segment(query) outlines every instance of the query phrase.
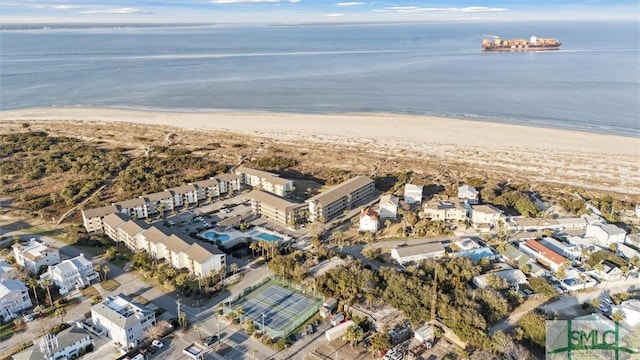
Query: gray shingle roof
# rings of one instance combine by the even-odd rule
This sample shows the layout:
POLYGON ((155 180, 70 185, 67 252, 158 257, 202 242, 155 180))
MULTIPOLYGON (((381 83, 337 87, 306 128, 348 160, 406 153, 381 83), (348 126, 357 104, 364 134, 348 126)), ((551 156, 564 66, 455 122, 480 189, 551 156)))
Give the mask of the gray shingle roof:
POLYGON ((436 253, 440 252, 444 252, 445 250, 443 246, 440 242, 431 242, 425 244, 410 246, 399 247, 395 249, 400 257, 414 256, 415 255, 436 253))
POLYGON ((106 206, 92 209, 88 209, 82 210, 82 212, 85 218, 88 218, 103 217, 112 213, 114 213, 118 211, 117 207, 113 205, 108 205, 110 206, 106 206))

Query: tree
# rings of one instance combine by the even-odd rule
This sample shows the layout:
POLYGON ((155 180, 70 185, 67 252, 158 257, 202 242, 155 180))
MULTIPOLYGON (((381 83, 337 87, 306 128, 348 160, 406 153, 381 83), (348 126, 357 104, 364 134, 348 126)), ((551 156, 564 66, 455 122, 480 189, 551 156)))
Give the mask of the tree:
POLYGON ((187 313, 183 311, 181 311, 179 315, 179 322, 180 326, 184 329, 186 329, 188 324, 187 315, 187 313))
POLYGON ((374 234, 368 231, 365 231, 363 235, 363 240, 370 246, 371 246, 375 239, 374 234))
POLYGON ((251 318, 247 318, 244 323, 244 330, 247 335, 250 335, 254 333, 255 331, 255 326, 254 322, 251 318))
POLYGON ((244 315, 245 312, 243 307, 238 307, 236 310, 236 312, 239 318, 240 322, 242 322, 244 315))
POLYGON ((597 308, 601 305, 601 302, 599 298, 593 298, 590 303, 592 307, 597 308))
POLYGON ((27 279, 26 283, 32 290, 34 295, 35 301, 36 299, 36 304, 39 304, 39 302, 37 294, 37 288, 39 285, 38 279, 34 277, 31 277, 27 279))
POLYGON ((390 219, 386 219, 384 223, 385 225, 385 229, 389 229, 392 224, 392 221, 390 219))
POLYGON ((64 319, 63 318, 65 314, 66 316, 66 310, 62 307, 56 307, 55 312, 55 316, 59 316, 61 319, 61 325, 64 321, 64 319))
POLYGON ((52 306, 53 304, 50 288, 53 284, 51 280, 52 279, 46 279, 42 280, 41 283, 42 287, 46 288, 49 300, 49 305, 52 306))
POLYGON ((102 280, 102 269, 101 264, 100 266, 99 264, 94 266, 94 271, 99 275, 99 279, 102 280))
POLYGON ((231 272, 232 270, 233 275, 235 275, 238 270, 238 265, 236 263, 232 263, 230 266, 231 272))
POLYGON ((364 339, 364 334, 363 330, 359 326, 353 325, 352 325, 347 328, 345 335, 346 340, 350 341, 352 348, 364 339))
POLYGON ((624 313, 619 311, 615 311, 612 315, 612 320, 613 320, 617 323, 623 322, 624 321, 626 317, 624 313))
POLYGON ((376 353, 384 349, 389 349, 392 345, 391 341, 391 337, 387 329, 385 327, 383 330, 374 334, 371 338, 371 345, 369 349, 372 353, 376 353))
POLYGON ((33 311, 35 314, 39 314, 43 312, 44 311, 44 307, 42 305, 38 305, 34 307, 33 311))
POLYGON ((102 271, 104 275, 104 280, 106 281, 108 277, 108 273, 110 272, 110 267, 107 265, 103 265, 102 267, 102 271))

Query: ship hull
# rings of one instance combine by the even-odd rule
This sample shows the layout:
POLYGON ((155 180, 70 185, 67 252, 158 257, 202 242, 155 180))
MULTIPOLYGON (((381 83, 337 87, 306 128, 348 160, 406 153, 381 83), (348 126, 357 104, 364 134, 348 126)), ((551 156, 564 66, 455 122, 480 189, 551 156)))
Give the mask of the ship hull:
POLYGON ((557 45, 558 46, 523 46, 519 47, 503 46, 491 46, 483 47, 483 51, 544 51, 559 50, 561 46, 557 45))

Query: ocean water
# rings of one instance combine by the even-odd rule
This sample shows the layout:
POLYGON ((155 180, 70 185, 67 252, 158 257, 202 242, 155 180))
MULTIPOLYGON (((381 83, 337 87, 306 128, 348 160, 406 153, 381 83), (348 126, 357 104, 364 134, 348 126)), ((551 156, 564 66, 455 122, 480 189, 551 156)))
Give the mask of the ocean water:
POLYGON ((638 23, 465 23, 357 25, 255 26, 188 26, 15 30, 0 30, 0 110, 48 106, 100 106, 197 111, 216 109, 313 113, 368 112, 423 114, 556 127, 640 137, 640 32, 638 23), (557 37, 563 44, 561 50, 548 52, 496 53, 480 51, 481 39, 488 34, 506 38, 557 37))

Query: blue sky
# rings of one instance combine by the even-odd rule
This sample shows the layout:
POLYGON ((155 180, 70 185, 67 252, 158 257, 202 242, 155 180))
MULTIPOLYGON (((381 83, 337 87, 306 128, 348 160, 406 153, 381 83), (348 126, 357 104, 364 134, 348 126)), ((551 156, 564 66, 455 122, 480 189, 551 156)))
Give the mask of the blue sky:
POLYGON ((593 19, 612 20, 638 20, 640 13, 638 0, 458 0, 391 0, 387 1, 341 0, 332 1, 326 0, 127 0, 102 1, 84 0, 1 0, 0 5, 0 23, 54 22, 59 23, 70 22, 82 23, 86 22, 129 23, 133 22, 160 23, 202 22, 209 23, 254 23, 359 22, 382 21, 500 21, 593 19))

